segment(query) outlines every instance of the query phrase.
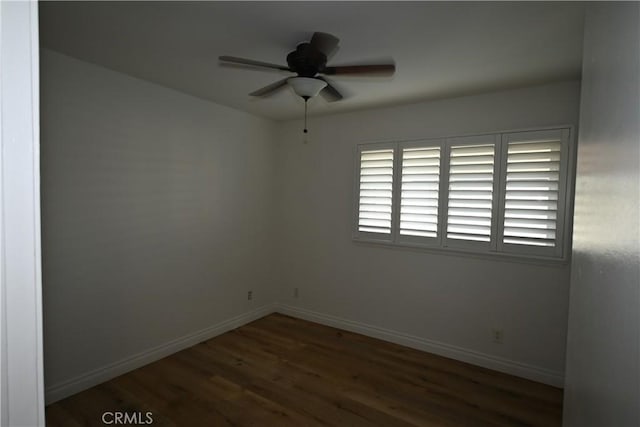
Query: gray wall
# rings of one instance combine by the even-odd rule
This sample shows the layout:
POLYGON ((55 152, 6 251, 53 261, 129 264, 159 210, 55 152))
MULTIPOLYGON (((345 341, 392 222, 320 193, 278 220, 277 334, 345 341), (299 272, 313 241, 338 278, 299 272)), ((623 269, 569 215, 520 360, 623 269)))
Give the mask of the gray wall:
POLYGON ((302 124, 298 121, 285 123, 280 130, 278 143, 279 233, 282 246, 281 269, 281 301, 295 308, 330 316, 377 328, 385 328, 452 351, 449 355, 464 355, 469 360, 561 385, 564 368, 569 285, 569 266, 530 265, 508 261, 386 248, 354 243, 351 239, 353 206, 354 146, 361 142, 411 139, 564 124, 578 124, 579 82, 568 82, 544 86, 310 119, 309 144, 303 144, 302 124), (491 329, 495 327, 504 329, 505 343, 500 345, 492 343, 491 329), (292 297, 294 287, 299 287, 299 298, 292 297))
POLYGON ((45 380, 48 388, 273 302, 271 230, 274 194, 273 123, 43 49, 41 95, 42 205, 45 347, 45 380), (254 300, 247 301, 247 290, 253 290, 254 300))
POLYGON ((565 397, 564 425, 579 427, 598 426, 637 427, 640 423, 640 256, 639 207, 640 153, 640 104, 639 66, 640 62, 639 3, 589 4, 586 17, 580 132, 578 160, 574 238, 565 397))
POLYGON ((84 382, 77 380, 101 369, 113 373, 114 364, 277 301, 294 308, 397 332, 473 356, 473 362, 561 385, 564 368, 569 271, 568 265, 535 265, 503 260, 389 249, 352 243, 353 145, 365 141, 414 138, 578 123, 579 83, 571 82, 310 119, 310 142, 303 145, 300 121, 274 123, 49 51, 42 50, 42 196, 45 333, 45 372, 47 388, 65 389, 63 395, 96 383, 99 376, 84 382), (492 344, 491 328, 505 329, 505 344, 492 344), (292 298, 294 286, 300 288, 300 298, 292 298), (246 301, 249 289, 254 291, 254 301, 246 301))

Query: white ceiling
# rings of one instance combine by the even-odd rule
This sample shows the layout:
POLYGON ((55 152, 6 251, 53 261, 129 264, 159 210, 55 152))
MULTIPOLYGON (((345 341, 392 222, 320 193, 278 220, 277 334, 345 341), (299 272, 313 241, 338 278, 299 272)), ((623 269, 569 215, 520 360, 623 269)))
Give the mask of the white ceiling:
POLYGON ((483 92, 491 90, 580 78, 584 5, 580 3, 545 2, 197 2, 40 2, 41 46, 250 113, 278 120, 302 117, 304 104, 289 87, 268 98, 251 98, 248 93, 288 75, 284 72, 221 66, 217 58, 221 55, 237 56, 286 65, 285 56, 300 42, 308 40, 314 31, 330 32, 340 38, 340 48, 328 65, 371 62, 393 58, 398 69, 393 77, 333 77, 333 83, 348 96, 342 102, 328 103, 320 96, 310 101, 310 114, 322 114, 483 92))

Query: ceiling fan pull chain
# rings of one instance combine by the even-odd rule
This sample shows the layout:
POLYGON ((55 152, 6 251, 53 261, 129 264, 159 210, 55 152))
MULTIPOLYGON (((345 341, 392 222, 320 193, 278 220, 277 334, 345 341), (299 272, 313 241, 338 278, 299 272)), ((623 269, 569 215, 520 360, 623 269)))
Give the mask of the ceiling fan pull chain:
POLYGON ((307 124, 307 106, 309 97, 303 97, 305 102, 304 121, 304 129, 303 131, 305 134, 308 133, 307 124))

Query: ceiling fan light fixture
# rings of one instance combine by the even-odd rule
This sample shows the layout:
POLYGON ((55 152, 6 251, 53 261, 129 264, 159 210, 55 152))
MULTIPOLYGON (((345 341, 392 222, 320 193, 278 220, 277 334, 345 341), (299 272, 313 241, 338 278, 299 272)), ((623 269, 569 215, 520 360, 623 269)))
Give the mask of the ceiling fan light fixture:
POLYGON ((295 93, 301 97, 306 99, 314 97, 318 95, 320 91, 328 85, 325 81, 319 79, 306 77, 292 77, 287 80, 288 84, 292 87, 295 93))

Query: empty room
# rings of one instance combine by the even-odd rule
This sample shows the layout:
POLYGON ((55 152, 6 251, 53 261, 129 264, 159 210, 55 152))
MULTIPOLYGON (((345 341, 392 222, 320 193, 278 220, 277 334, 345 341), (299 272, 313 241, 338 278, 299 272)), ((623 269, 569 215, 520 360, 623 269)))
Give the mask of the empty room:
POLYGON ((0 424, 10 426, 160 425, 166 426, 488 426, 638 427, 640 423, 640 2, 44 2, 26 1, 0 3, 1 173, 0 424))

